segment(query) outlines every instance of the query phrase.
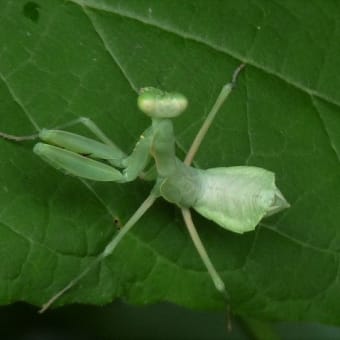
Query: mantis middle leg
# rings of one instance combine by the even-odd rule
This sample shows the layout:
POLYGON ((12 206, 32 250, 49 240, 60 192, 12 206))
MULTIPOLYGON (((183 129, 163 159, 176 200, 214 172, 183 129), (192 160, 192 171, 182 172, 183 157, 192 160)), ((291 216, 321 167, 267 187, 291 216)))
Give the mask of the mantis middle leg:
POLYGON ((144 214, 153 204, 158 197, 157 191, 158 190, 154 188, 149 195, 127 222, 120 230, 93 262, 63 288, 59 291, 46 302, 39 311, 39 313, 43 313, 46 310, 59 298, 66 292, 78 283, 85 275, 105 258, 113 253, 113 252, 119 243, 123 238, 132 228, 144 214))
MULTIPOLYGON (((231 83, 226 84, 222 89, 216 101, 196 136, 185 158, 184 163, 190 166, 203 140, 217 113, 229 95, 235 85, 237 77, 239 73, 245 65, 241 64, 234 72, 231 83)), ((228 302, 229 298, 229 295, 226 289, 223 281, 213 264, 200 238, 196 228, 193 222, 190 210, 186 208, 181 208, 184 221, 193 242, 216 288, 224 297, 228 302)))
POLYGON ((208 130, 216 116, 219 110, 228 97, 232 90, 236 84, 237 77, 240 72, 245 66, 245 64, 242 64, 234 71, 231 82, 223 86, 222 90, 218 96, 216 101, 212 108, 208 114, 200 129, 195 138, 185 158, 184 163, 190 166, 206 134, 208 130))

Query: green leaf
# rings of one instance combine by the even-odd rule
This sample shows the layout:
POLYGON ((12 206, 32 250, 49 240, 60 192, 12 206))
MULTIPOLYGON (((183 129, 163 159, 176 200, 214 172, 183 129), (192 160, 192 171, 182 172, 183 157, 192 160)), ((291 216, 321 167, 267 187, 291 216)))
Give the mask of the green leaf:
MULTIPOLYGON (((239 235, 227 231, 195 214, 194 218, 206 248, 223 278, 231 295, 233 313, 259 319, 310 320, 339 324, 340 317, 339 248, 340 193, 339 158, 340 152, 339 31, 336 26, 340 18, 339 4, 330 0, 302 2, 296 1, 172 1, 57 0, 13 1, 2 0, 0 15, 0 131, 25 136, 43 127, 54 127, 81 116, 91 117, 124 151, 130 152, 139 135, 150 122, 136 107, 137 90, 145 85, 181 92, 188 97, 190 104, 186 113, 174 122, 182 157, 223 85, 230 80, 233 71, 242 61, 247 64, 232 95, 219 114, 196 158, 196 165, 203 168, 248 164, 275 171, 278 186, 290 203, 292 208, 261 223, 255 232, 239 235)), ((14 143, 0 140, 0 302, 5 305, 20 299, 40 306, 96 258, 116 232, 115 224, 124 224, 150 191, 150 184, 139 181, 125 185, 92 183, 88 186, 51 168, 32 153, 32 143, 14 143)), ((145 304, 165 300, 192 308, 208 309, 225 308, 191 243, 177 208, 161 200, 143 218, 112 255, 57 302, 61 304, 76 302, 104 305, 119 296, 132 303, 145 304)))

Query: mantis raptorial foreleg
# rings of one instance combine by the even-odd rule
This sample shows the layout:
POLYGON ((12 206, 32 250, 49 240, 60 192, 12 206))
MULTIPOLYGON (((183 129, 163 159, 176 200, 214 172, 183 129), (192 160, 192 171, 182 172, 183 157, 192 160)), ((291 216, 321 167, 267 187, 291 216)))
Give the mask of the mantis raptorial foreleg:
MULTIPOLYGON (((76 125, 81 124, 85 126, 87 128, 104 143, 110 145, 115 145, 98 127, 90 118, 84 117, 80 117, 78 118, 70 121, 64 124, 54 127, 54 129, 58 129, 59 130, 76 125)), ((1 137, 5 139, 16 141, 20 141, 35 140, 39 138, 39 133, 34 134, 25 136, 20 136, 4 133, 5 132, 0 132, 0 137, 1 137)))
POLYGON ((123 183, 134 180, 144 169, 147 165, 150 159, 149 151, 151 140, 150 131, 146 130, 130 156, 122 156, 122 153, 116 150, 110 145, 104 144, 88 138, 68 132, 59 130, 42 130, 39 134, 40 139, 49 144, 41 143, 36 144, 33 151, 46 161, 56 168, 78 177, 98 181, 111 181, 123 183), (106 160, 113 165, 125 169, 120 171, 109 165, 94 159, 106 160))
POLYGON ((98 181, 113 181, 122 183, 132 181, 142 172, 149 162, 150 158, 149 152, 151 140, 151 132, 149 128, 144 132, 132 153, 128 156, 122 151, 111 141, 106 136, 90 119, 82 117, 66 124, 63 126, 70 126, 78 124, 83 124, 103 142, 101 142, 73 133, 61 130, 52 130, 42 129, 37 135, 25 136, 15 136, 3 133, 0 134, 4 138, 11 140, 18 141, 33 140, 39 137, 44 143, 37 143, 33 150, 37 154, 52 166, 68 174, 87 179, 98 181), (122 171, 118 171, 113 167, 101 162, 96 161, 95 159, 104 160, 114 166, 125 169, 122 171))
POLYGON ((82 153, 89 156, 94 153, 94 158, 105 159, 110 162, 113 158, 113 166, 119 166, 121 162, 121 159, 128 157, 119 147, 108 138, 105 134, 90 118, 84 117, 80 117, 64 124, 56 127, 52 130, 44 129, 35 134, 24 136, 17 136, 0 132, 0 137, 17 142, 40 139, 46 142, 66 149, 70 151, 82 153), (62 129, 80 124, 84 126, 98 138, 102 143, 97 142, 92 139, 79 135, 62 130, 62 129), (97 154, 93 151, 100 152, 97 154), (103 146, 104 143, 107 147, 103 146))
POLYGON ((112 147, 115 151, 118 154, 122 154, 122 157, 127 155, 109 138, 106 135, 90 118, 84 117, 80 117, 78 118, 70 121, 64 124, 57 127, 55 128, 59 130, 66 128, 80 124, 84 125, 87 129, 91 132, 101 141, 105 144, 112 147))

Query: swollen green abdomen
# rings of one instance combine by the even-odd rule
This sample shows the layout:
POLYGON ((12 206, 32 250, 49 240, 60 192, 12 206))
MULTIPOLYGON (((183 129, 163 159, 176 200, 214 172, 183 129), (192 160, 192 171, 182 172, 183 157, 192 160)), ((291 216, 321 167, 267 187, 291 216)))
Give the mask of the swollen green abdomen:
POLYGON ((205 217, 213 221, 223 227, 234 232, 241 233, 253 230, 262 218, 269 214, 273 211, 277 212, 289 206, 282 195, 276 187, 274 173, 261 168, 242 166, 237 167, 219 168, 204 170, 200 170, 201 182, 201 189, 198 198, 193 206, 195 210, 205 217))

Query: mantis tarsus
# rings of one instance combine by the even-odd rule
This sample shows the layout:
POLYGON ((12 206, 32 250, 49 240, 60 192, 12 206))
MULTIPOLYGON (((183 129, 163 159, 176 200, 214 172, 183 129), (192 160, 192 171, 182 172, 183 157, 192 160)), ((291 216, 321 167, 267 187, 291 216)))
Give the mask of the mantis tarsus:
POLYGON ((155 184, 149 195, 98 257, 84 270, 42 306, 41 313, 45 310, 57 299, 77 283, 97 264, 112 253, 121 240, 152 205, 157 198, 161 197, 179 206, 182 212, 183 218, 193 242, 216 288, 228 300, 228 294, 223 281, 211 261, 200 239, 192 220, 190 207, 202 215, 226 229, 239 233, 253 230, 262 218, 287 208, 289 205, 275 184, 275 174, 259 167, 243 166, 202 170, 190 166, 197 151, 217 113, 233 89, 238 74, 245 65, 241 64, 234 72, 231 82, 224 86, 192 144, 183 162, 175 156, 175 138, 171 119, 181 114, 187 108, 187 99, 179 93, 169 93, 150 87, 141 89, 138 99, 138 107, 153 120, 151 126, 144 131, 131 154, 127 155, 118 147, 88 118, 80 118, 67 124, 67 126, 79 123, 84 125, 97 137, 99 141, 61 130, 41 130, 37 135, 27 136, 16 136, 0 133, 1 137, 15 141, 21 141, 39 138, 44 142, 34 145, 34 152, 54 167, 68 174, 85 179, 97 181, 110 181, 122 183, 135 180, 138 176, 147 180, 155 180, 155 184))

